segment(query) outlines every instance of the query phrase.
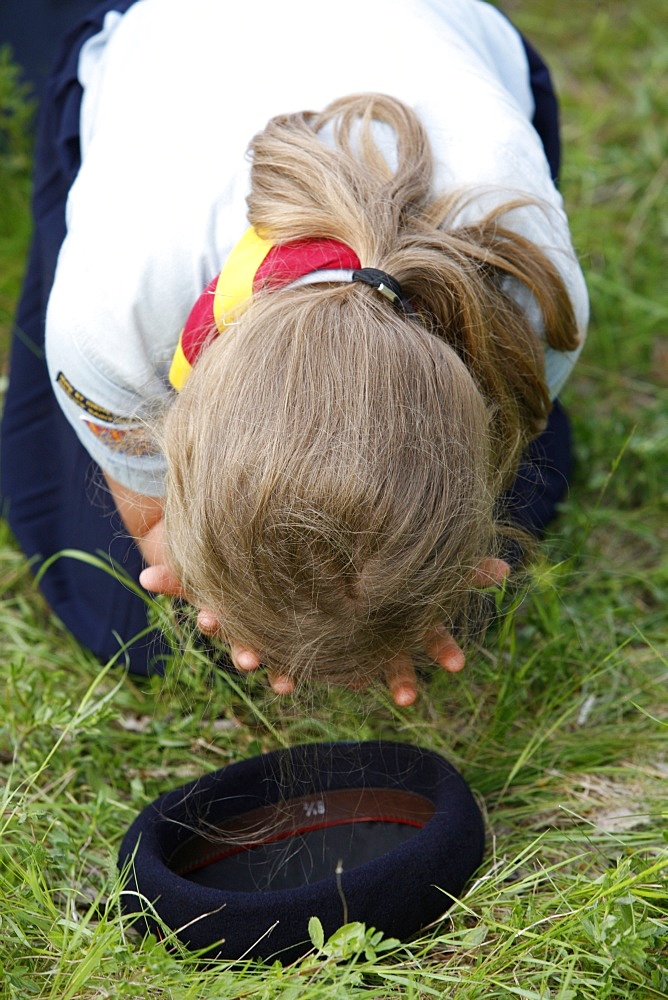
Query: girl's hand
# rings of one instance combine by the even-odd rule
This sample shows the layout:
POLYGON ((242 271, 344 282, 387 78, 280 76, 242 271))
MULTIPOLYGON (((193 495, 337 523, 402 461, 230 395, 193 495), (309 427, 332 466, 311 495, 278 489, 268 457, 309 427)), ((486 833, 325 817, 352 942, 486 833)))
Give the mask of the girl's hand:
MULTIPOLYGON (((407 651, 398 654, 385 664, 385 678, 395 703, 401 707, 409 706, 415 702, 418 692, 417 679, 412 656, 407 651)), ((448 630, 443 626, 439 626, 426 636, 424 647, 425 651, 430 658, 445 670, 452 673, 460 671, 465 665, 465 654, 448 630)), ((480 560, 473 581, 475 587, 481 589, 493 586, 500 586, 510 573, 510 566, 503 560, 490 557, 480 560)))
MULTIPOLYGON (((110 492, 127 530, 134 539, 148 565, 140 574, 139 581, 147 591, 190 600, 173 572, 165 563, 164 529, 163 512, 163 499, 140 494, 121 484, 105 473, 110 492)), ((260 658, 255 650, 233 643, 229 652, 235 667, 241 671, 256 670, 260 665, 260 658)), ((197 615, 198 628, 207 635, 213 635, 220 631, 221 624, 212 613, 201 608, 197 615)), ((294 688, 294 682, 284 676, 269 673, 269 677, 273 690, 281 694, 290 693, 294 688)))
MULTIPOLYGON (((148 566, 140 573, 139 582, 147 591, 189 600, 179 580, 167 564, 148 566)), ((230 643, 230 656, 236 669, 242 672, 248 672, 258 669, 261 665, 261 658, 255 650, 237 643, 230 643)), ((205 635, 214 636, 221 631, 221 622, 214 614, 206 609, 199 609, 197 616, 197 626, 205 635)), ((269 672, 269 678, 272 689, 278 694, 289 694, 294 690, 295 684, 288 676, 269 672)))
MULTIPOLYGON (((418 689, 417 679, 412 656, 409 652, 401 652, 387 662, 384 669, 386 681, 396 705, 403 707, 413 704, 417 697, 418 689)), ((439 626, 426 636, 424 647, 426 653, 432 660, 448 672, 459 672, 465 665, 465 654, 445 626, 439 626)), ((174 573, 165 565, 154 565, 143 570, 139 579, 142 586, 152 592, 188 599, 174 573)), ((501 585, 510 572, 510 566, 505 561, 494 558, 485 558, 479 562, 473 584, 479 588, 501 585)), ((261 667, 261 656, 256 650, 233 642, 230 647, 230 655, 234 665, 240 672, 249 672, 261 667)), ((214 614, 206 609, 200 609, 197 616, 197 625, 204 634, 214 636, 221 630, 221 623, 214 614)), ((281 695, 293 693, 295 686, 294 680, 287 675, 269 672, 269 681, 274 692, 281 695)))
MULTIPOLYGON (((416 672, 413 663, 413 656, 406 651, 398 654, 386 663, 384 669, 386 682, 395 703, 403 707, 409 706, 415 702, 418 692, 416 672)), ((424 646, 425 651, 430 658, 448 672, 459 672, 465 665, 465 654, 445 626, 439 626, 427 635, 424 646)))

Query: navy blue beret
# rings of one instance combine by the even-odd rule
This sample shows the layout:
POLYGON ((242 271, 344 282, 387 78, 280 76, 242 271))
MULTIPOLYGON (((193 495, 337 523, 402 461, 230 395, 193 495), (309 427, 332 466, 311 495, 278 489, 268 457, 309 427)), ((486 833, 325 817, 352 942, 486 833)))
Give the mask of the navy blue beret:
POLYGON ((161 796, 139 814, 122 841, 118 863, 127 880, 121 900, 124 912, 135 917, 141 927, 162 936, 153 912, 189 949, 203 950, 209 958, 232 959, 247 957, 291 961, 309 949, 308 922, 313 915, 320 919, 327 937, 345 922, 360 921, 404 941, 447 910, 483 859, 484 829, 481 813, 464 779, 444 758, 433 752, 404 743, 380 742, 306 744, 232 764, 161 796))

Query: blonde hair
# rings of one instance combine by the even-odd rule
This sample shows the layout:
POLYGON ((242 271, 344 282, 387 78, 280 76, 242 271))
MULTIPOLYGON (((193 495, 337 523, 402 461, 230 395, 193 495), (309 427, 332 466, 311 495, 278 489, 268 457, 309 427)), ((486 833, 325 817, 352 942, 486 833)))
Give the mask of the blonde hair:
POLYGON ((169 469, 165 519, 170 563, 194 601, 220 617, 226 637, 260 651, 264 663, 296 678, 325 676, 340 680, 374 676, 386 659, 404 649, 419 649, 428 630, 443 622, 463 637, 473 616, 473 578, 477 561, 498 551, 497 505, 527 441, 542 428, 550 405, 544 381, 542 344, 504 285, 509 277, 528 285, 542 311, 547 342, 559 350, 575 346, 575 325, 569 299, 554 266, 539 249, 500 223, 520 202, 508 203, 474 224, 454 229, 447 225, 462 199, 432 197, 432 158, 426 131, 414 113, 394 98, 362 94, 337 101, 320 114, 305 113, 276 118, 254 140, 249 220, 260 234, 281 243, 315 236, 338 239, 354 249, 364 266, 380 268, 397 278, 418 312, 417 318, 401 314, 373 289, 361 284, 304 286, 255 296, 236 324, 204 352, 166 420, 164 444, 169 469), (371 123, 387 122, 396 137, 397 165, 392 171, 373 141, 371 123), (324 143, 318 132, 333 128, 334 143, 324 143))

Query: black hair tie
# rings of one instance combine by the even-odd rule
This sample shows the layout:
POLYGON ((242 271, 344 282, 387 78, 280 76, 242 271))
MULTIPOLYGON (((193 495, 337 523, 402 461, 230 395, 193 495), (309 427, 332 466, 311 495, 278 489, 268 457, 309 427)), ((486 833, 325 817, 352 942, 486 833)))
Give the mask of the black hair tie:
POLYGON ((395 308, 408 315, 417 315, 416 311, 404 295, 401 285, 398 280, 382 270, 370 267, 352 270, 352 282, 360 281, 374 288, 391 301, 395 308))

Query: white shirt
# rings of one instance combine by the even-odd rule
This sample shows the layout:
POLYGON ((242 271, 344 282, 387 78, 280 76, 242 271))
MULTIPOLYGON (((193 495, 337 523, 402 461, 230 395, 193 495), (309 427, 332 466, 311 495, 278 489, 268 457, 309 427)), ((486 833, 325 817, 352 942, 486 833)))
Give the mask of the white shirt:
MULTIPOLYGON (((434 192, 472 188, 479 192, 456 221, 468 222, 519 192, 539 199, 542 204, 515 211, 507 222, 542 248, 557 265, 573 303, 582 340, 585 334, 588 308, 584 280, 572 248, 567 220, 531 119, 534 108, 526 56, 518 33, 496 9, 476 0, 342 0, 325 9, 306 0, 139 0, 124 14, 109 12, 102 31, 83 46, 78 71, 84 91, 81 113, 82 165, 67 202, 67 234, 59 257, 47 314, 47 361, 59 401, 85 447, 103 469, 126 486, 149 495, 163 494, 164 457, 127 447, 124 431, 136 421, 152 421, 174 398, 166 376, 181 329, 192 305, 247 227, 245 199, 249 189, 248 141, 276 114, 321 108, 347 93, 377 91, 395 96, 414 108, 428 130, 435 158, 434 192)), ((562 353, 545 348, 549 390, 555 396, 570 372, 579 351, 562 353)), ((541 333, 540 315, 529 293, 520 286, 510 289, 541 333)), ((378 136, 392 160, 392 136, 378 136)))

